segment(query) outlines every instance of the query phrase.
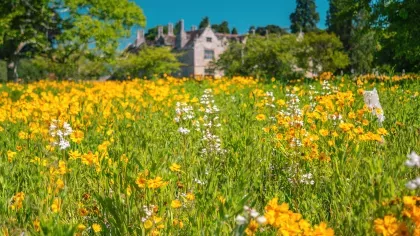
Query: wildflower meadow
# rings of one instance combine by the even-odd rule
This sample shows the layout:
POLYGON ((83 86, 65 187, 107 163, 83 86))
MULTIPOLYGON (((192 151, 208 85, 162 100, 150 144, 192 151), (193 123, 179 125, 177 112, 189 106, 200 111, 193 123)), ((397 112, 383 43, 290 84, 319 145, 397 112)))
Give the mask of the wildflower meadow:
POLYGON ((241 77, 214 79, 177 79, 167 76, 160 79, 98 82, 40 81, 27 84, 7 83, 0 88, 0 232, 4 235, 306 235, 420 235, 420 172, 420 77, 416 75, 384 76, 375 75, 353 76, 336 76, 325 72, 317 78, 286 81, 256 79, 241 77))

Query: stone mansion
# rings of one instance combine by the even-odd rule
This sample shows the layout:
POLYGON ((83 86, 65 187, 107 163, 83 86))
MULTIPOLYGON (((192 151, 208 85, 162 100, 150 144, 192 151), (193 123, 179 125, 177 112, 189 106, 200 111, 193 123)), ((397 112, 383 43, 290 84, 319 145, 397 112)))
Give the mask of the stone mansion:
POLYGON ((210 26, 204 28, 198 29, 194 26, 192 26, 190 31, 186 31, 184 27, 184 21, 180 19, 180 31, 175 36, 174 31, 174 25, 171 23, 168 24, 168 32, 165 36, 163 32, 163 26, 158 26, 158 33, 156 37, 153 41, 146 40, 143 29, 138 30, 136 39, 134 43, 129 45, 126 50, 131 52, 141 50, 142 45, 161 46, 167 46, 172 48, 176 52, 181 52, 180 62, 184 64, 181 69, 179 76, 187 77, 192 76, 208 75, 215 76, 223 76, 223 71, 215 70, 211 68, 211 62, 218 59, 221 54, 226 50, 229 42, 234 41, 245 43, 246 39, 246 35, 221 34, 213 31, 210 26))

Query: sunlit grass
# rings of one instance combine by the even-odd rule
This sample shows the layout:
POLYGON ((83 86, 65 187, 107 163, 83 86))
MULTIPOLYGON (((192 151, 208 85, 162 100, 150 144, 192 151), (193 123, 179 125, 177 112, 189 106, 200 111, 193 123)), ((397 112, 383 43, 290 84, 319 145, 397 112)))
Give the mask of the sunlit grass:
MULTIPOLYGON (((0 88, 0 227, 5 235, 31 234, 68 235, 107 234, 122 235, 188 235, 271 234, 332 235, 373 235, 383 223, 379 220, 392 214, 398 222, 391 227, 401 228, 404 195, 416 196, 416 190, 410 190, 404 185, 417 177, 416 170, 403 165, 412 150, 420 153, 420 105, 419 101, 420 81, 417 76, 376 77, 368 75, 357 78, 340 77, 324 74, 319 79, 284 82, 273 80, 266 82, 241 77, 212 80, 194 80, 167 78, 152 81, 138 80, 123 82, 67 82, 43 81, 26 85, 8 84, 0 88), (364 90, 377 90, 385 121, 381 122, 363 100, 364 90)), ((406 222, 407 231, 414 233, 417 221, 406 222)), ((405 208, 413 210, 413 203, 405 208)))

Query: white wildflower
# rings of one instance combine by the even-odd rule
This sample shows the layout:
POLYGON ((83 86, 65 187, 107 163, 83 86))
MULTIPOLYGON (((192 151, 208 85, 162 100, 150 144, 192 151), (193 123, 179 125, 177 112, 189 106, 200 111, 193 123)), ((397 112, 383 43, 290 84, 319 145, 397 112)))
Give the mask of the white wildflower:
POLYGON ((265 217, 264 216, 260 216, 256 218, 256 221, 261 225, 265 224, 267 221, 265 217))
POLYGON ((411 190, 413 190, 417 188, 418 186, 415 182, 411 181, 409 181, 406 185, 407 188, 411 190))
POLYGON ((184 135, 186 135, 190 133, 190 130, 186 128, 181 127, 178 129, 178 133, 179 132, 184 135))
POLYGON ((254 218, 258 217, 259 215, 259 214, 255 209, 251 209, 250 212, 250 216, 254 218))
POLYGON ((408 155, 407 156, 409 159, 405 162, 406 166, 411 167, 416 167, 420 168, 420 156, 415 152, 413 151, 408 155))
POLYGON ((247 221, 247 220, 244 216, 238 215, 235 219, 235 220, 238 225, 242 225, 246 223, 247 221))

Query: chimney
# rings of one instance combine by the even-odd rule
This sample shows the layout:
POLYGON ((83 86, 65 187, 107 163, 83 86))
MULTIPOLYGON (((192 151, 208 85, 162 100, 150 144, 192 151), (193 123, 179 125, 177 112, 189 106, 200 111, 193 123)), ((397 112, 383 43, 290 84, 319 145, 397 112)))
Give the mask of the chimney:
POLYGON ((137 30, 136 45, 136 46, 140 46, 143 42, 144 44, 144 31, 143 29, 139 29, 140 30, 137 30))
POLYGON ((180 26, 180 30, 177 35, 176 38, 176 48, 179 49, 183 48, 187 42, 187 36, 185 30, 184 24, 184 20, 182 18, 179 22, 180 26))
POLYGON ((269 32, 267 28, 265 31, 265 36, 267 36, 268 38, 269 32))
POLYGON ((255 35, 256 30, 253 28, 251 31, 252 35, 255 35))
POLYGON ((184 25, 184 21, 182 18, 180 21, 180 33, 183 33, 185 30, 184 25))
POLYGON ((168 23, 168 36, 173 36, 174 35, 173 30, 173 24, 172 23, 168 23))
POLYGON ((191 31, 196 31, 197 29, 198 28, 194 25, 192 26, 191 27, 191 31))
POLYGON ((157 37, 159 38, 163 36, 163 26, 159 26, 158 29, 158 36, 157 37))

